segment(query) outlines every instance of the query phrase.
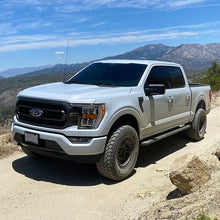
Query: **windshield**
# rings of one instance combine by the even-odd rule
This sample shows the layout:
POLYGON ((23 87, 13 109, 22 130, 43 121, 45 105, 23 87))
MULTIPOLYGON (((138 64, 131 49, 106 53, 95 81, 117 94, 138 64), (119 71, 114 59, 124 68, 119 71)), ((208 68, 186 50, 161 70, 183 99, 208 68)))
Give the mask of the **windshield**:
POLYGON ((80 72, 68 81, 66 83, 92 84, 96 85, 105 86, 137 86, 147 66, 148 65, 140 64, 134 64, 128 63, 130 64, 112 63, 93 63, 80 72))

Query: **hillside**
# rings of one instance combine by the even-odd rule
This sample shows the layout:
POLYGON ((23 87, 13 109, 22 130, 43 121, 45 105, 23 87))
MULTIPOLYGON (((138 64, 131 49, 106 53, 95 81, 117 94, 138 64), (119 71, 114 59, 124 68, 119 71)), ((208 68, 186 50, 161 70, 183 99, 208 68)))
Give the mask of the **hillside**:
POLYGON ((42 70, 35 71, 20 75, 18 75, 19 77, 24 76, 34 76, 48 74, 58 74, 66 72, 67 73, 75 73, 77 72, 89 64, 88 62, 84 62, 86 63, 74 64, 68 65, 62 64, 58 64, 51 68, 47 68, 42 70))
POLYGON ((104 58, 107 59, 135 59, 140 60, 140 59, 144 60, 148 59, 149 60, 155 60, 159 57, 163 56, 164 54, 168 53, 174 49, 176 48, 174 47, 168 46, 161 44, 150 44, 143 47, 138 48, 120 55, 104 58))
POLYGON ((220 65, 216 62, 212 62, 212 66, 208 68, 207 72, 203 74, 205 75, 204 76, 201 80, 202 83, 205 83, 210 85, 212 89, 212 90, 219 91, 220 89, 220 65))
POLYGON ((159 60, 180 63, 186 69, 204 69, 209 66, 211 62, 217 59, 220 59, 220 43, 214 43, 212 44, 201 45, 199 44, 183 44, 179 46, 175 47, 170 47, 162 44, 148 45, 136 49, 126 53, 108 58, 115 59, 142 59, 147 60, 145 59, 159 60))
POLYGON ((177 47, 168 53, 167 53, 160 57, 158 57, 159 60, 170 61, 176 62, 182 64, 185 69, 204 68, 210 65, 210 63, 216 59, 220 59, 220 44, 215 43, 217 44, 208 44, 204 45, 196 44, 189 44, 181 45, 177 47))
POLYGON ((7 119, 11 119, 11 118, 14 113, 15 104, 16 100, 16 96, 18 92, 24 89, 29 87, 47 83, 62 81, 65 79, 63 78, 68 78, 74 74, 53 74, 55 75, 30 76, 16 77, 4 79, 0 80, 0 126, 6 123, 6 124, 10 124, 10 120, 8 121, 7 119))
POLYGON ((10 77, 14 77, 14 76, 27 73, 35 71, 40 70, 47 68, 51 68, 53 66, 51 65, 45 65, 47 66, 32 67, 16 68, 10 69, 3 71, 0 72, 0 80, 1 78, 1 77, 6 78, 10 77))

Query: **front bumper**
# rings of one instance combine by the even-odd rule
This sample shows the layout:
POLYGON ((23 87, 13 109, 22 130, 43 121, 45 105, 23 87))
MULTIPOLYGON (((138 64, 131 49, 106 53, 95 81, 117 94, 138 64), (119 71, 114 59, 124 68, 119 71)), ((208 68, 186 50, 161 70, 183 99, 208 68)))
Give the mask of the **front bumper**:
MULTIPOLYGON (((55 145, 59 147, 64 151, 62 152, 68 155, 82 155, 80 156, 89 155, 95 155, 102 154, 104 151, 107 138, 107 136, 90 138, 92 140, 88 143, 74 143, 70 142, 68 138, 65 136, 61 134, 53 133, 42 131, 40 131, 12 124, 12 131, 14 139, 20 144, 23 145, 32 147, 39 148, 42 150, 48 151, 53 151, 52 147, 51 149, 49 144, 54 145, 55 145), (39 135, 40 142, 39 146, 35 146, 31 144, 25 143, 24 138, 25 131, 26 132, 34 133, 39 135)), ((53 150, 56 151, 56 149, 53 150)))

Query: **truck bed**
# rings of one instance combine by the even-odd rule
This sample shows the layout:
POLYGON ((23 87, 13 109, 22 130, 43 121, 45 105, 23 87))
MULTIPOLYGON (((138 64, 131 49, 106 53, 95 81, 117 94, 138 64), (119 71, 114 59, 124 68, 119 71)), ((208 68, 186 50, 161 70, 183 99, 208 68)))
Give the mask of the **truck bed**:
POLYGON ((206 86, 210 86, 208 84, 204 84, 194 83, 190 83, 189 86, 191 87, 195 87, 206 86))

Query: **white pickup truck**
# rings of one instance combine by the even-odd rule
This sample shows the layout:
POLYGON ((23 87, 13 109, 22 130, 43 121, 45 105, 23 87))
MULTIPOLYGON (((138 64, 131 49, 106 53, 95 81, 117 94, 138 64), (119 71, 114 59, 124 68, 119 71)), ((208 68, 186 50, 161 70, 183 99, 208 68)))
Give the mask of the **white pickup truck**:
POLYGON ((139 146, 144 146, 174 134, 185 130, 189 137, 195 140, 199 140, 203 138, 206 128, 206 114, 210 111, 211 91, 209 85, 188 84, 186 76, 183 69, 179 64, 167 62, 140 60, 105 60, 92 63, 65 82, 42 85, 23 90, 17 95, 16 112, 12 126, 13 137, 27 155, 34 157, 46 156, 72 160, 79 162, 90 162, 95 163, 100 174, 108 178, 119 181, 129 177, 135 166, 139 151, 139 146))

